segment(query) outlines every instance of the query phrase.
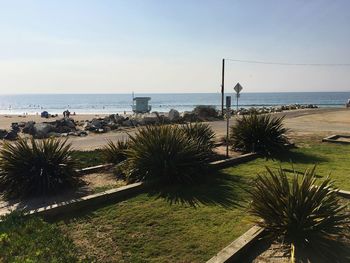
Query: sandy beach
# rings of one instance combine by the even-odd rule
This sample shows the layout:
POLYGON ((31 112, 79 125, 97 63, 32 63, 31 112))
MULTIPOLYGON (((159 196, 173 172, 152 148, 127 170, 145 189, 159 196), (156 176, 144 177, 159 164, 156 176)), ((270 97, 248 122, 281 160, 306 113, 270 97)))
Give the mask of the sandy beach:
MULTIPOLYGON (((325 136, 337 133, 346 134, 350 134, 350 110, 343 108, 321 108, 317 109, 308 109, 288 111, 280 113, 275 113, 276 116, 286 115, 285 124, 290 130, 289 134, 291 137, 295 137, 307 135, 311 136, 325 136)), ((91 133, 85 137, 69 137, 69 141, 73 144, 74 149, 79 150, 91 150, 99 148, 105 144, 107 140, 111 140, 115 141, 127 138, 129 134, 133 134, 136 129, 132 128, 127 129, 112 131, 108 133, 98 134, 91 133)), ((63 117, 60 115, 54 118, 45 119, 35 115, 30 115, 23 117, 12 115, 0 115, 0 129, 8 129, 13 122, 32 121, 39 122, 52 121, 63 117)), ((215 121, 210 123, 217 135, 218 139, 226 134, 226 121, 215 121)), ((104 117, 104 114, 92 115, 87 115, 85 114, 72 116, 73 119, 77 121, 86 120, 92 120, 93 118, 104 117)), ((229 122, 234 123, 234 117, 229 122)))

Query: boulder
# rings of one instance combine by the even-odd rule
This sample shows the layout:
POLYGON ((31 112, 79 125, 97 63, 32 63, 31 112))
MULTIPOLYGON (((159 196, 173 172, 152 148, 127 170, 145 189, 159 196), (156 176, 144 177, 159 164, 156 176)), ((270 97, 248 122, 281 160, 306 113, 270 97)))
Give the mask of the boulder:
POLYGON ((134 123, 129 119, 126 120, 122 122, 122 126, 130 127, 134 126, 134 123))
POLYGON ((117 124, 122 124, 122 122, 126 119, 124 117, 117 114, 115 116, 114 114, 114 119, 117 124))
POLYGON ((12 130, 13 130, 17 132, 21 131, 20 130, 19 124, 17 123, 12 123, 11 126, 12 130))
POLYGON ((77 134, 78 132, 78 136, 83 137, 87 136, 89 134, 85 131, 78 131, 77 134))
POLYGON ((180 114, 177 110, 173 109, 172 108, 169 112, 168 117, 170 121, 174 122, 179 120, 180 118, 180 114))
POLYGON ((31 121, 27 122, 23 128, 22 132, 28 134, 34 135, 35 131, 34 127, 35 123, 34 121, 31 121))
POLYGON ((103 120, 98 119, 94 119, 91 121, 91 125, 95 127, 96 129, 100 129, 103 125, 103 120))
POLYGON ((92 131, 96 130, 96 127, 94 126, 89 122, 85 122, 83 126, 83 129, 86 131, 92 131))
POLYGON ((73 119, 67 118, 62 118, 64 119, 57 120, 55 124, 56 127, 67 127, 73 130, 76 130, 76 126, 73 119))
POLYGON ((112 130, 109 126, 108 126, 104 126, 103 128, 103 132, 106 132, 104 133, 109 132, 112 130))
POLYGON ((49 133, 54 130, 54 128, 51 124, 45 123, 38 123, 34 125, 34 137, 37 138, 47 138, 49 133))
POLYGON ((190 122, 194 122, 199 120, 198 116, 194 113, 192 112, 186 111, 181 114, 181 119, 182 117, 183 121, 190 122))
POLYGON ((18 137, 18 131, 12 130, 11 131, 7 133, 4 137, 5 140, 16 140, 18 137))
POLYGON ((8 131, 4 129, 0 129, 0 139, 4 139, 8 132, 6 132, 8 131))
POLYGON ((154 116, 144 116, 139 120, 136 121, 142 125, 153 125, 159 122, 157 121, 159 120, 158 117, 154 116))

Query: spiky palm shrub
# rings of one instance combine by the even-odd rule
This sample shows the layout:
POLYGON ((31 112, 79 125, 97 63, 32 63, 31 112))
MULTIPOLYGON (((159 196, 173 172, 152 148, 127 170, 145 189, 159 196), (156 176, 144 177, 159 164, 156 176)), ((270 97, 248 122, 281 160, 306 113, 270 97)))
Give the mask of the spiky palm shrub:
POLYGON ((214 131, 212 129, 209 124, 201 123, 196 122, 198 123, 188 123, 181 126, 181 128, 186 136, 187 136, 191 139, 192 139, 196 142, 199 149, 201 151, 205 153, 209 156, 213 153, 213 150, 215 146, 215 140, 214 142, 215 135, 214 131))
POLYGON ((109 140, 107 144, 107 145, 104 146, 102 150, 103 156, 106 162, 111 163, 117 164, 126 159, 126 152, 125 152, 128 147, 128 141, 126 141, 120 140, 115 143, 113 141, 109 140))
POLYGON ((275 154, 285 149, 285 144, 288 143, 288 139, 286 138, 285 134, 288 130, 283 125, 284 116, 280 117, 272 117, 271 115, 265 114, 260 115, 254 114, 249 115, 240 117, 242 118, 237 118, 236 123, 231 127, 230 134, 230 140, 232 143, 233 148, 247 152, 252 152, 252 151, 260 153, 266 156, 270 156, 275 154))
POLYGON ((250 192, 252 199, 250 210, 251 214, 258 217, 257 224, 265 228, 270 236, 277 238, 281 238, 285 241, 290 243, 292 248, 292 258, 294 258, 294 251, 299 252, 309 249, 313 249, 325 252, 325 254, 332 255, 331 243, 343 237, 349 237, 350 232, 349 223, 349 216, 344 212, 345 207, 340 202, 332 181, 328 178, 318 185, 316 184, 315 167, 311 170, 306 170, 304 174, 294 174, 290 181, 281 167, 276 173, 267 167, 267 173, 258 175, 250 192))
POLYGON ((59 192, 59 191, 76 185, 78 181, 78 176, 75 170, 76 166, 76 161, 71 158, 71 144, 67 144, 67 140, 63 141, 51 138, 42 141, 38 141, 33 139, 29 140, 22 139, 12 144, 5 142, 0 150, 0 190, 5 196, 16 197, 21 197, 45 195, 59 192))
POLYGON ((126 150, 127 154, 127 161, 124 165, 126 172, 126 177, 133 181, 150 180, 161 181, 167 183, 173 182, 184 183, 190 183, 207 167, 206 157, 206 153, 200 151, 196 141, 185 135, 179 126, 165 125, 167 126, 148 126, 139 129, 135 135, 130 137, 130 148, 126 150))

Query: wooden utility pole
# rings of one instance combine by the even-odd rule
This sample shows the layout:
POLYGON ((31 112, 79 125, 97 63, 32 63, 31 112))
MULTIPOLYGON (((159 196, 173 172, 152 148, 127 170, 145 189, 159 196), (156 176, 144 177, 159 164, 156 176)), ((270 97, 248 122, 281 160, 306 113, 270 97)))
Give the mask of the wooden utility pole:
POLYGON ((223 117, 224 115, 224 82, 225 66, 225 59, 222 59, 222 77, 221 92, 222 98, 221 113, 223 117))

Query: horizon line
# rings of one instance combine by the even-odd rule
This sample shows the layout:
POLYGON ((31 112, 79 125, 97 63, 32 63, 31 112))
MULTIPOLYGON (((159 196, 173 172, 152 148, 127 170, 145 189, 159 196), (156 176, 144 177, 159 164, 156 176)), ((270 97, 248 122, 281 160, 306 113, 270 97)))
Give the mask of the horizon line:
MULTIPOLYGON (((163 92, 131 92, 111 93, 105 92, 97 93, 65 93, 67 92, 59 93, 0 93, 0 96, 6 96, 27 95, 123 95, 142 94, 221 94, 220 90, 217 92, 163 92)), ((350 90, 346 91, 277 91, 279 92, 271 91, 263 92, 251 91, 243 92, 240 94, 249 93, 264 93, 268 94, 275 93, 349 93, 350 91, 350 90)), ((233 91, 231 92, 225 92, 225 94, 234 93, 236 93, 233 91)))

